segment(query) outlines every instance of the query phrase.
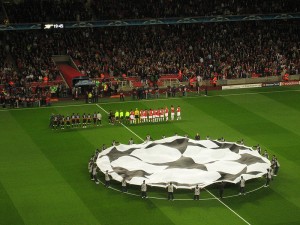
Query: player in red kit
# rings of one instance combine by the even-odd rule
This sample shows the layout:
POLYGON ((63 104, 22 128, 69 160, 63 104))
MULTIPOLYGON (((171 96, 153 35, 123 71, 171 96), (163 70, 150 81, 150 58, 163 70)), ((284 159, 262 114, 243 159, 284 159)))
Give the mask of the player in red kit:
POLYGON ((172 104, 171 106, 171 120, 174 120, 175 110, 172 104))
POLYGON ((157 109, 157 120, 160 121, 161 121, 161 117, 159 116, 161 116, 161 112, 160 109, 157 109))
POLYGON ((157 122, 158 120, 159 115, 159 111, 156 109, 154 109, 154 122, 157 122))
POLYGON ((153 122, 153 111, 151 108, 148 112, 148 114, 149 122, 153 122))
POLYGON ((143 111, 141 108, 140 113, 140 122, 143 123, 144 122, 143 111))
POLYGON ((131 110, 130 113, 130 124, 133 124, 135 119, 135 114, 133 110, 131 110))
POLYGON ((178 106, 176 112, 177 110, 177 120, 181 120, 181 110, 180 106, 178 106))
POLYGON ((147 110, 146 108, 143 112, 143 114, 144 122, 148 122, 147 114, 147 110))
POLYGON ((168 121, 168 115, 169 111, 167 106, 166 106, 164 111, 165 115, 165 121, 168 121))
POLYGON ((164 121, 164 109, 162 107, 160 110, 160 121, 164 121))

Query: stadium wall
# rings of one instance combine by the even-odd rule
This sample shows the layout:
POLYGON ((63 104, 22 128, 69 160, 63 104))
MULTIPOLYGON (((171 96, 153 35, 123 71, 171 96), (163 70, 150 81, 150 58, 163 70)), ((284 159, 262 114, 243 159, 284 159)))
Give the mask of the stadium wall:
MULTIPOLYGON (((283 81, 281 76, 269 76, 271 77, 253 78, 246 78, 236 79, 222 80, 218 80, 217 86, 218 85, 224 86, 229 85, 246 84, 264 83, 270 83, 283 81)), ((291 75, 289 76, 289 80, 300 80, 300 74, 296 75, 291 75)))

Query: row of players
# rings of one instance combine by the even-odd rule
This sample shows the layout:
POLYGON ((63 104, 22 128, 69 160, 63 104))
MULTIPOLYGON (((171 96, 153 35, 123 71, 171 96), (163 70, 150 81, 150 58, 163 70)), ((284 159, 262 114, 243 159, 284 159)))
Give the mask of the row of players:
POLYGON ((90 113, 86 114, 85 113, 81 116, 77 113, 78 114, 73 113, 71 116, 67 115, 66 117, 63 115, 59 115, 61 114, 56 115, 52 114, 50 118, 50 123, 49 127, 53 129, 58 129, 58 128, 62 129, 69 128, 75 128, 80 127, 85 128, 89 126, 91 126, 93 120, 93 125, 96 126, 101 126, 102 120, 102 116, 100 112, 96 113, 95 111, 92 115, 90 113))
MULTIPOLYGON (((126 111, 124 117, 124 113, 122 110, 118 111, 118 110, 114 113, 110 110, 109 117, 109 123, 114 124, 117 122, 123 122, 132 124, 149 122, 153 122, 168 121, 169 117, 169 111, 168 107, 164 107, 166 108, 143 110, 138 110, 136 107, 136 110, 126 111)), ((66 116, 59 114, 58 115, 52 114, 50 118, 50 123, 49 127, 53 129, 57 129, 73 128, 81 127, 86 128, 92 125, 92 121, 94 126, 101 126, 102 116, 100 112, 92 114, 89 113, 85 115, 85 113, 81 116, 77 113, 78 114, 73 113, 70 117, 69 115, 66 116)), ((171 104, 170 113, 170 119, 173 120, 175 119, 175 108, 171 104)), ((176 109, 176 119, 181 121, 181 109, 179 105, 176 109)))
MULTIPOLYGON (((123 122, 133 124, 151 122, 155 122, 168 121, 169 119, 169 110, 167 106, 165 108, 153 109, 138 110, 138 107, 134 110, 126 111, 124 117, 124 113, 122 110, 118 111, 118 110, 114 113, 110 110, 109 116, 109 120, 111 124, 114 124, 119 122, 123 122)), ((176 112, 176 118, 177 120, 181 120, 181 109, 179 105, 176 109, 173 105, 171 105, 170 110, 170 120, 174 120, 175 118, 175 110, 176 112)))

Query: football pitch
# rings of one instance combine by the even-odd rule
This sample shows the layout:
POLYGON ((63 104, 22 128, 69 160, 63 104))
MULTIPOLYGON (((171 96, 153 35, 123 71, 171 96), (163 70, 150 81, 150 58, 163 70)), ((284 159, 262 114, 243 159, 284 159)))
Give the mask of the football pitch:
POLYGON ((124 102, 106 100, 97 104, 85 104, 81 102, 70 102, 58 103, 48 108, 0 109, 1 142, 0 159, 0 224, 7 225, 30 224, 63 224, 142 225, 175 224, 179 225, 198 224, 213 225, 224 224, 233 225, 237 224, 266 225, 293 225, 300 224, 300 100, 300 86, 295 86, 210 92, 208 97, 192 95, 185 97, 155 99, 139 101, 132 101, 128 99, 124 102), (183 136, 187 134, 192 139, 198 132, 203 140, 208 135, 213 139, 223 138, 233 142, 243 139, 246 146, 255 146, 259 143, 263 151, 268 150, 270 156, 276 155, 280 163, 279 173, 267 188, 262 187, 265 182, 264 178, 246 182, 246 196, 238 196, 238 186, 230 185, 225 187, 223 200, 218 199, 218 187, 212 186, 202 190, 199 201, 192 201, 193 190, 174 191, 175 201, 166 201, 167 193, 165 189, 148 187, 149 199, 142 199, 138 196, 140 188, 129 186, 129 194, 120 193, 120 184, 114 183, 112 188, 105 188, 102 184, 96 185, 90 178, 88 171, 88 160, 94 152, 104 144, 109 147, 113 140, 126 144, 131 137, 138 144, 149 134, 155 139, 160 139, 163 135, 170 136, 176 134, 183 136), (147 124, 129 125, 109 125, 106 112, 119 109, 128 110, 137 108, 141 109, 160 108, 173 105, 181 107, 182 120, 147 124), (53 130, 48 127, 51 113, 67 115, 74 113, 93 113, 98 111, 103 115, 102 127, 79 128, 60 130, 53 130))

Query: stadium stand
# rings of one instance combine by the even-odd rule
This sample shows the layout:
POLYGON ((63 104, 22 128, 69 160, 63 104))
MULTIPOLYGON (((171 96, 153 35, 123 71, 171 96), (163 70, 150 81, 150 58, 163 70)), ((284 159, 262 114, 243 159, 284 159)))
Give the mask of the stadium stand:
MULTIPOLYGON (((9 71, 16 83, 21 83, 35 81, 40 81, 46 76, 50 81, 55 80, 59 77, 59 71, 50 56, 63 54, 70 55, 79 65, 79 70, 91 78, 96 78, 103 74, 110 77, 121 77, 124 73, 128 77, 141 77, 137 82, 144 80, 155 81, 163 74, 172 74, 172 78, 178 77, 178 72, 182 71, 182 80, 199 74, 208 79, 215 75, 220 79, 227 79, 263 76, 279 76, 283 73, 298 74, 300 65, 299 47, 299 21, 262 21, 227 23, 201 24, 194 24, 171 26, 124 27, 100 29, 79 29, 63 30, 6 32, 4 39, 10 40, 2 47, 6 50, 2 55, 6 52, 15 60, 16 67, 9 71)), ((1 73, 3 78, 8 72, 1 73)))
POLYGON ((84 2, 80 0, 52 1, 54 0, 25 0, 17 3, 13 2, 5 2, 4 7, 8 16, 10 23, 26 23, 41 22, 66 21, 70 21, 91 20, 92 16, 91 11, 88 4, 84 4, 84 2))
MULTIPOLYGON (((120 81, 124 81, 132 87, 138 88, 146 84, 150 86, 160 86, 172 81, 187 81, 193 79, 198 75, 202 76, 204 80, 213 78, 222 79, 249 78, 272 76, 282 76, 287 73, 291 75, 299 73, 300 65, 299 20, 278 20, 272 21, 224 22, 220 23, 149 26, 118 27, 47 30, 17 31, 9 31, 1 33, 0 40, 0 84, 3 89, 15 87, 26 88, 31 85, 41 87, 51 83, 63 83, 62 74, 70 88, 72 76, 85 75, 100 82, 109 82, 111 86, 120 81), (52 59, 52 55, 65 55, 70 56, 77 68, 73 70, 72 75, 67 77, 52 59)), ((24 0, 17 4, 10 1, 3 3, 1 18, 7 16, 10 23, 27 22, 76 21, 106 19, 174 17, 188 16, 233 15, 257 13, 270 13, 299 12, 299 6, 293 1, 271 0, 231 1, 225 3, 219 0, 207 1, 135 1, 81 1, 77 0, 51 1, 24 0)))
POLYGON ((183 0, 175 1, 165 0, 157 1, 153 0, 145 1, 134 0, 130 1, 120 0, 91 0, 87 1, 73 0, 56 1, 50 0, 25 0, 17 4, 16 3, 6 2, 4 6, 11 23, 38 22, 71 21, 103 20, 153 18, 181 17, 209 16, 220 15, 232 15, 268 13, 278 13, 295 12, 299 11, 299 5, 297 1, 291 0, 250 0, 246 1, 238 0, 225 1, 215 0, 193 0, 187 1, 183 0))
POLYGON ((61 73, 64 77, 65 80, 69 87, 73 87, 73 85, 72 81, 74 78, 82 76, 82 74, 77 70, 70 66, 66 64, 62 64, 58 65, 58 67, 61 73))

